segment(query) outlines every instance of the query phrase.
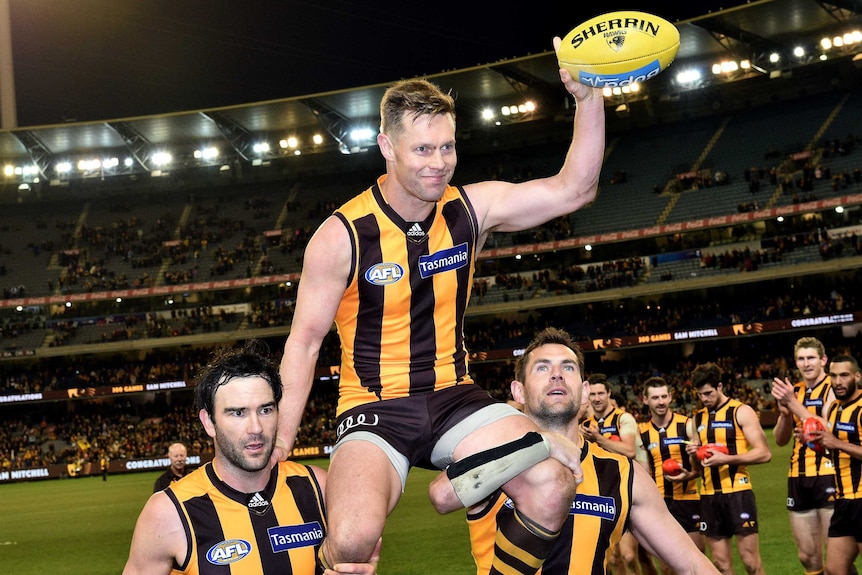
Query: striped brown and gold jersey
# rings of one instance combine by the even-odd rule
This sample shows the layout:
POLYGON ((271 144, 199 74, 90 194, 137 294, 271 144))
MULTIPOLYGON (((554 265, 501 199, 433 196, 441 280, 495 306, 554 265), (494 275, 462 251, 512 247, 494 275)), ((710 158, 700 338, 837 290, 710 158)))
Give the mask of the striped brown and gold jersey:
MULTIPOLYGON (((633 462, 622 455, 610 452, 586 440, 583 447, 581 464, 584 472, 584 482, 580 484, 569 514, 552 548, 539 573, 565 573, 571 575, 605 575, 612 550, 628 527, 633 481, 633 462)), ((499 490, 491 503, 480 512, 470 513, 467 518, 471 542, 471 549, 477 568, 477 575, 487 575, 492 565, 498 517, 513 513, 513 503, 499 490)))
POLYGON ((684 441, 688 440, 686 429, 686 423, 690 420, 687 416, 677 413, 673 413, 669 424, 665 427, 660 428, 651 421, 639 423, 639 429, 644 447, 648 454, 648 468, 660 491, 665 498, 677 500, 700 500, 696 478, 685 482, 673 482, 666 479, 662 466, 663 461, 670 459, 676 459, 685 470, 691 471, 692 467, 689 455, 686 453, 684 441))
POLYGON ((463 332, 464 313, 471 293, 478 224, 473 209, 461 187, 448 186, 429 218, 422 222, 405 222, 384 200, 379 186, 387 176, 381 176, 375 185, 342 206, 335 213, 349 231, 354 263, 335 319, 342 347, 339 413, 368 402, 425 393, 461 383, 470 383, 463 332))
POLYGON ((211 462, 167 488, 165 492, 177 508, 186 533, 188 552, 182 564, 174 566, 172 574, 225 575, 314 575, 322 572, 316 567, 316 556, 326 530, 323 497, 320 486, 309 467, 286 460, 273 469, 269 482, 263 491, 249 494, 239 492, 220 481, 211 462))
MULTIPOLYGON (((597 427, 600 434, 606 437, 610 437, 614 435, 619 437, 623 426, 620 418, 624 416, 632 417, 633 422, 633 417, 624 410, 620 408, 613 408, 608 415, 601 417, 591 416, 583 421, 591 426, 597 427)), ((632 423, 632 428, 636 430, 636 424, 632 423)))
MULTIPOLYGON (((839 439, 857 445, 862 444, 862 437, 859 432, 862 427, 862 395, 844 405, 837 400, 831 405, 828 416, 829 430, 839 439)), ((854 457, 842 450, 833 450, 831 455, 836 472, 836 497, 840 499, 862 499, 862 460, 854 457)))
MULTIPOLYGON (((800 477, 831 476, 836 474, 830 457, 824 452, 818 453, 796 438, 790 458, 789 477, 800 477)), ((794 384, 794 392, 799 402, 811 413, 820 416, 824 416, 823 408, 831 389, 831 381, 828 375, 811 389, 807 387, 804 381, 794 384)), ((794 427, 801 427, 801 421, 794 415, 794 427)))
MULTIPOLYGON (((728 449, 729 454, 747 453, 749 445, 736 419, 736 413, 739 407, 743 405, 740 401, 730 398, 724 404, 712 410, 702 409, 695 413, 694 417, 695 429, 703 446, 710 443, 725 445, 728 449)), ((716 493, 728 493, 751 490, 751 479, 746 465, 720 465, 704 468, 701 495, 712 495, 716 493)))

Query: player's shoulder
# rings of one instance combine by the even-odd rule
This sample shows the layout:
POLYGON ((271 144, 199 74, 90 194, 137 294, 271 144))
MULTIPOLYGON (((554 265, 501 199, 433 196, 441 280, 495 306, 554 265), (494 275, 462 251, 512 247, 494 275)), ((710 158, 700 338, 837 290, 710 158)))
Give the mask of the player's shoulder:
POLYGON ((278 462, 279 472, 288 475, 309 475, 312 473, 311 466, 289 459, 278 462))
POLYGON ((634 415, 624 410, 619 410, 618 420, 622 423, 631 424, 636 426, 638 423, 634 415))

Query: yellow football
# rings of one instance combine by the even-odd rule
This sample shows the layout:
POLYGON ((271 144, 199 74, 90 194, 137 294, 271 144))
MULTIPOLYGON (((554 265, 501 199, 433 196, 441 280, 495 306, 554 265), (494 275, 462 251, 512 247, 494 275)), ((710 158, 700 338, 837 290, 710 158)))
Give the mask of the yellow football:
POLYGON ((654 77, 669 66, 676 56, 680 43, 680 33, 672 23, 658 16, 638 11, 615 11, 595 17, 572 29, 563 39, 557 54, 559 65, 570 72, 574 79, 594 87, 620 87, 647 80, 654 77))

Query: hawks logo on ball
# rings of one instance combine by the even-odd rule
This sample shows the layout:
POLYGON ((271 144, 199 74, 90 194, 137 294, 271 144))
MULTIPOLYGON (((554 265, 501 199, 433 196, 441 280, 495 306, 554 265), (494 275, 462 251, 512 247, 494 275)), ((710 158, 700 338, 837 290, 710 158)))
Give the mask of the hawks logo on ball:
POLYGON ((679 32, 675 26, 661 17, 637 11, 618 11, 595 17, 574 28, 565 36, 557 53, 559 65, 570 72, 577 81, 596 87, 621 87, 652 78, 668 67, 678 52, 680 41, 679 32))

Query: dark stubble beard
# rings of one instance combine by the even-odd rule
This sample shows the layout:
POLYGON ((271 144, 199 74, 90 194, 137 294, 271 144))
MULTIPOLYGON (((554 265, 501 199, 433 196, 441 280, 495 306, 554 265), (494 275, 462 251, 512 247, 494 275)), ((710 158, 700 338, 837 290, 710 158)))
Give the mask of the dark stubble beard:
POLYGON ((228 439, 216 427, 216 442, 219 446, 222 453, 226 460, 234 466, 247 472, 255 472, 266 468, 269 463, 271 455, 274 449, 274 441, 270 438, 264 436, 260 439, 268 444, 265 456, 259 460, 250 459, 243 455, 243 446, 228 439))
POLYGON ((576 419, 578 409, 573 405, 556 405, 552 407, 545 403, 540 403, 535 411, 530 415, 544 428, 550 430, 564 430, 569 423, 576 419))
POLYGON ((836 399, 843 400, 847 399, 853 396, 856 392, 858 387, 855 381, 852 381, 846 385, 846 390, 843 394, 839 395, 838 391, 833 388, 835 392, 836 399))

